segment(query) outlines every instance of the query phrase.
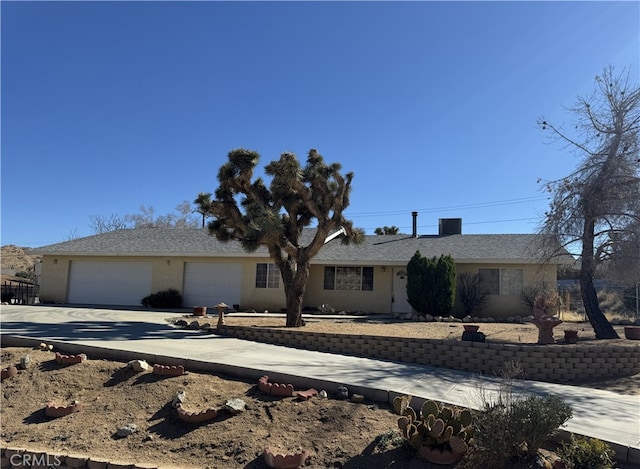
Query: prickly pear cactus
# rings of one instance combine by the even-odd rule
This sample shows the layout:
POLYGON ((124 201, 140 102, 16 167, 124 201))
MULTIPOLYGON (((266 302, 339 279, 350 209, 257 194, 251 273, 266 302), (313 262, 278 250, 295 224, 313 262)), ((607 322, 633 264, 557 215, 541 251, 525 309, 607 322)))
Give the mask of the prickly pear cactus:
POLYGON ((403 412, 403 414, 402 415, 407 417, 413 422, 419 419, 413 408, 409 407, 407 407, 403 412))
POLYGON ((426 400, 428 401, 425 401, 421 409, 421 415, 424 416, 432 415, 437 416, 440 411, 440 409, 438 405, 435 401, 431 400, 426 400))
POLYGON ((398 420, 398 425, 404 437, 413 448, 418 449, 424 446, 434 446, 461 454, 467 451, 472 432, 473 415, 469 410, 428 400, 424 402, 418 415, 409 405, 412 396, 405 396, 394 398, 394 408, 402 415, 398 420))
POLYGON ((409 407, 412 397, 411 395, 405 395, 403 396, 398 396, 393 399, 393 406, 395 413, 399 415, 403 415, 407 407, 409 407))

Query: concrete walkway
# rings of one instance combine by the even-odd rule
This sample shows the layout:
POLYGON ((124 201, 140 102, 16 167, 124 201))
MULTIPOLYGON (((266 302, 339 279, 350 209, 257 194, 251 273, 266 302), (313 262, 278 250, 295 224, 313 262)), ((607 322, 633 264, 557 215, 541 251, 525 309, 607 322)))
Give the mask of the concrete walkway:
MULTIPOLYGON (((68 307, 3 305, 0 310, 2 346, 33 345, 43 340, 55 344, 68 353, 86 353, 90 356, 127 360, 144 359, 152 363, 183 364, 190 370, 223 373, 255 381, 266 373, 272 382, 291 382, 296 389, 316 388, 334 392, 342 385, 373 400, 390 402, 397 395, 410 394, 421 400, 432 399, 476 409, 482 405, 482 397, 495 396, 501 384, 500 380, 478 376, 465 372, 427 366, 370 359, 296 349, 241 340, 198 331, 177 330, 168 325, 166 318, 178 316, 182 313, 68 307)), ((517 393, 554 394, 561 396, 573 409, 573 418, 568 421, 565 430, 572 433, 601 439, 611 444, 621 461, 640 464, 640 397, 581 387, 531 381, 517 381, 513 388, 517 393)))

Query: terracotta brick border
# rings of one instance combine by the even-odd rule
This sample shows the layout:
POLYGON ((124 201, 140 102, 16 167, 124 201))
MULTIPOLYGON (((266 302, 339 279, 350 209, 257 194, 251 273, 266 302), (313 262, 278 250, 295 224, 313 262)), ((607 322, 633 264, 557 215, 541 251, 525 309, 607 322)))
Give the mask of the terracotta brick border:
POLYGON ((297 330, 225 325, 217 328, 220 334, 246 340, 324 352, 444 367, 489 375, 498 375, 508 362, 518 361, 521 365, 526 379, 567 384, 581 381, 598 380, 634 375, 640 372, 640 345, 602 344, 557 344, 553 345, 513 344, 462 341, 449 339, 428 339, 380 336, 368 336, 306 332, 297 330))
POLYGON ((215 419, 218 413, 217 409, 213 408, 208 408, 204 410, 197 412, 191 412, 184 409, 182 405, 178 405, 176 409, 179 417, 183 421, 189 423, 202 423, 209 420, 215 419))
POLYGON ((278 454, 268 447, 264 449, 264 456, 265 462, 269 467, 278 469, 285 468, 295 468, 303 466, 310 453, 308 450, 301 450, 300 452, 288 454, 278 454))
POLYGON ((182 376, 185 372, 184 365, 172 366, 162 365, 158 364, 154 364, 153 369, 153 374, 167 376, 182 376))
POLYGON ((269 383, 268 381, 269 377, 265 375, 260 378, 258 382, 258 387, 260 391, 265 394, 272 395, 288 397, 294 396, 294 388, 292 384, 287 384, 269 383))
POLYGON ((68 365, 81 363, 88 359, 85 354, 71 355, 64 355, 59 352, 55 352, 55 359, 56 363, 63 365, 68 365))
POLYGON ((79 401, 75 401, 71 404, 67 406, 56 406, 54 401, 51 400, 47 402, 45 409, 45 413, 48 417, 55 418, 66 416, 79 411, 82 409, 82 405, 79 401))

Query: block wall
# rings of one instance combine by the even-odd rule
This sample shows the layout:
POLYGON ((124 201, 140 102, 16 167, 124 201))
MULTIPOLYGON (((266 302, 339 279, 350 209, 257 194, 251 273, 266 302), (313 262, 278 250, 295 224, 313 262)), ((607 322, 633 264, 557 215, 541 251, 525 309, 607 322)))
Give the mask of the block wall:
POLYGON ((428 339, 303 332, 294 330, 236 326, 223 326, 218 333, 242 339, 303 349, 371 358, 444 367, 493 376, 499 375, 508 362, 517 362, 522 366, 525 379, 567 384, 583 381, 600 380, 640 374, 640 345, 564 344, 560 345, 510 344, 471 342, 446 339, 428 339))

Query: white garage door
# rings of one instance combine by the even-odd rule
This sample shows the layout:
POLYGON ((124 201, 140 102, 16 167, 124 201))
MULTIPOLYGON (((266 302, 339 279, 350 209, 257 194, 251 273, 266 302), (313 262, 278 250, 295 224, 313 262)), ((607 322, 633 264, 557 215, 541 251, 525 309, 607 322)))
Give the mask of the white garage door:
POLYGON ((68 295, 67 303, 84 304, 121 305, 140 305, 141 299, 150 294, 152 271, 151 262, 71 261, 68 295))
POLYGON ((241 265, 237 263, 194 263, 185 263, 183 298, 183 306, 187 307, 200 306, 212 307, 222 301, 231 308, 235 304, 240 304, 242 271, 241 265))

